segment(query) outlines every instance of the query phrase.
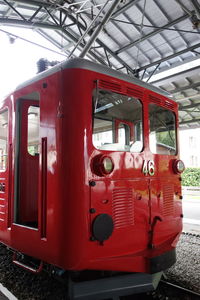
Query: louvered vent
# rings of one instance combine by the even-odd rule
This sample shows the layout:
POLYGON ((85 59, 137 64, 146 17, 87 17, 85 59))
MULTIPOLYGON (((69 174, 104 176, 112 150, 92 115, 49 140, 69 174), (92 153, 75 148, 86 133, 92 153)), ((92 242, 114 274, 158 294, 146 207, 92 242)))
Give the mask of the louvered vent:
POLYGON ((112 213, 113 213, 114 225, 116 229, 126 227, 134 224, 134 206, 133 195, 133 191, 132 189, 122 188, 116 188, 113 190, 112 213))
MULTIPOLYGON (((5 221, 5 198, 1 197, 0 200, 0 221, 5 221)), ((1 194, 0 196, 2 196, 1 194)))
POLYGON ((161 99, 158 98, 154 96, 150 95, 149 96, 149 100, 154 103, 158 105, 162 105, 162 103, 161 99))
POLYGON ((170 109, 174 109, 174 107, 173 103, 169 102, 170 101, 165 101, 164 104, 165 107, 170 109))
MULTIPOLYGON (((5 214, 6 210, 5 199, 5 193, 6 192, 2 191, 0 193, 0 225, 1 227, 1 223, 5 221, 5 214)), ((1 183, 4 184, 5 184, 5 178, 1 178, 1 183)))
POLYGON ((174 186, 172 185, 164 185, 163 188, 163 216, 168 216, 173 215, 174 211, 174 186))
POLYGON ((101 80, 99 82, 99 87, 103 89, 106 89, 118 92, 121 92, 122 88, 119 84, 107 81, 101 80))
POLYGON ((128 86, 127 90, 127 94, 128 94, 137 98, 140 98, 141 100, 143 93, 142 92, 136 89, 130 88, 128 86))

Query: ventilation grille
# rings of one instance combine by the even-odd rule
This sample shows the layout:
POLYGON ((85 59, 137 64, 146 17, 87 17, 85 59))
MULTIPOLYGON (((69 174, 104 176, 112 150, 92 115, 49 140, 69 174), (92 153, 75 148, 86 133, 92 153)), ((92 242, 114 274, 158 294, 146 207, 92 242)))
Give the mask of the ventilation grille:
MULTIPOLYGON (((0 223, 4 222, 5 220, 5 214, 6 210, 5 201, 5 191, 0 191, 0 223)), ((5 178, 0 178, 1 182, 1 184, 4 184, 5 186, 5 178)))
POLYGON ((158 105, 162 105, 162 103, 161 99, 158 98, 154 96, 150 95, 149 96, 149 100, 154 103, 158 105))
POLYGON ((133 191, 132 189, 122 188, 117 188, 113 190, 112 208, 114 223, 116 229, 126 227, 134 224, 134 208, 133 195, 133 191))
POLYGON ((165 107, 170 109, 174 109, 174 104, 168 101, 165 101, 164 104, 165 107))
POLYGON ((174 211, 174 186, 172 185, 164 185, 163 188, 163 216, 168 216, 173 215, 174 211))
POLYGON ((117 92, 121 92, 122 89, 120 85, 116 83, 106 81, 102 80, 100 80, 99 83, 99 87, 105 89, 112 90, 117 92))
POLYGON ((142 98, 143 94, 142 92, 136 89, 130 88, 128 86, 127 90, 127 94, 128 94, 137 98, 142 98))
POLYGON ((0 200, 0 222, 4 222, 5 220, 5 199, 1 197, 0 200))

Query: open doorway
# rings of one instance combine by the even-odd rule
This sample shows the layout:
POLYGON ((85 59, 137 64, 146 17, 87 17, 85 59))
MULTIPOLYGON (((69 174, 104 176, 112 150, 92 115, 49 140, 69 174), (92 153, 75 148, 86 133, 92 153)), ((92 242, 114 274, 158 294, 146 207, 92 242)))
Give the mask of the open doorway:
POLYGON ((38 190, 39 168, 39 150, 40 145, 39 140, 40 116, 39 97, 38 93, 35 92, 22 98, 18 99, 16 110, 16 133, 15 178, 15 223, 34 228, 38 228, 38 190))

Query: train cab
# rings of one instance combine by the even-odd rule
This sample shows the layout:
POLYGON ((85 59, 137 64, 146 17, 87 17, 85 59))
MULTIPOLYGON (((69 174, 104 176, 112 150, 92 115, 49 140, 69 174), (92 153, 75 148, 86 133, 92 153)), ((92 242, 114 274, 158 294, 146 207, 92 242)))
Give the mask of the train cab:
POLYGON ((0 115, 0 240, 14 251, 22 253, 59 268, 72 271, 95 270, 118 272, 159 273, 172 265, 175 261, 175 248, 182 229, 181 186, 181 173, 185 168, 179 158, 178 129, 178 113, 177 104, 169 98, 166 93, 139 80, 110 69, 82 59, 73 59, 56 66, 19 86, 16 90, 1 102, 0 115))

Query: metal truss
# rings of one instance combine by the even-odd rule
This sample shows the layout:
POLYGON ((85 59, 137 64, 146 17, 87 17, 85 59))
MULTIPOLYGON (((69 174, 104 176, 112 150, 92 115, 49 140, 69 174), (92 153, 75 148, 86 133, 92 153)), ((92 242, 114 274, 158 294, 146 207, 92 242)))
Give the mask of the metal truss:
MULTIPOLYGON (((183 63, 186 55, 189 51, 191 60, 199 56, 200 52, 200 42, 198 34, 200 34, 200 3, 196 0, 190 0, 190 6, 186 5, 186 0, 174 0, 183 12, 174 20, 170 16, 165 14, 165 10, 159 0, 153 0, 163 18, 164 22, 163 26, 158 26, 152 17, 142 6, 142 0, 28 0, 0 0, 0 5, 3 9, 0 12, 0 24, 33 29, 49 41, 59 49, 66 58, 77 56, 83 57, 86 56, 90 59, 140 78, 149 81, 154 74, 171 67, 171 63, 177 57, 175 65, 183 63), (177 35, 180 39, 182 46, 176 48, 168 37, 166 33, 171 31, 176 31, 177 35), (164 40, 169 50, 167 55, 158 47, 152 42, 160 36, 164 40), (134 18, 130 17, 130 11, 133 7, 138 13, 138 19, 146 20, 144 22, 133 22, 134 18), (181 23, 187 22, 189 20, 193 30, 185 30, 181 27, 181 23), (187 33, 196 34, 197 38, 188 43, 186 36, 187 33), (153 56, 148 53, 148 48, 144 47, 146 40, 154 52, 153 56), (118 32, 124 39, 123 43, 116 37, 111 32, 118 32), (137 37, 129 35, 129 27, 135 33, 137 37), (51 35, 51 30, 56 33, 51 35), (124 24, 126 24, 127 30, 125 29, 124 24), (111 42, 106 43, 106 39, 111 42)), ((191 82, 188 86, 181 87, 174 85, 174 90, 171 91, 180 103, 180 109, 186 112, 193 120, 193 109, 199 110, 199 105, 192 100, 193 96, 188 97, 186 92, 188 88, 199 90, 199 84, 191 82), (183 98, 176 97, 177 92, 182 94, 183 98)), ((14 38, 15 36, 7 31, 7 34, 14 38)), ((157 86, 159 82, 154 82, 157 86)))
MULTIPOLYGON (((178 52, 176 52, 169 56, 165 57, 134 70, 123 60, 119 54, 134 46, 138 46, 142 42, 158 34, 190 17, 191 13, 188 12, 183 16, 172 21, 142 37, 115 51, 111 50, 98 36, 100 31, 104 30, 104 26, 110 18, 110 22, 117 22, 116 18, 122 14, 128 9, 139 2, 139 0, 135 0, 129 1, 124 4, 117 0, 113 1, 108 15, 103 14, 96 27, 94 26, 98 19, 91 13, 100 8, 103 12, 103 7, 112 1, 109 0, 105 1, 100 4, 95 4, 95 1, 91 1, 87 0, 74 2, 70 1, 58 1, 52 0, 48 1, 29 0, 31 1, 19 0, 14 1, 2 0, 8 6, 9 10, 15 12, 16 17, 9 18, 9 14, 0 18, 0 24, 19 26, 22 26, 27 28, 46 29, 52 29, 66 36, 74 45, 74 49, 79 49, 82 57, 89 51, 89 55, 101 63, 115 67, 113 64, 113 59, 121 66, 117 68, 123 69, 128 73, 135 75, 144 70, 146 71, 153 66, 159 66, 163 62, 165 62, 175 57, 200 47, 200 44, 195 45, 178 52), (32 16, 26 17, 21 14, 17 8, 17 4, 24 4, 36 7, 34 8, 32 16), (78 36, 72 29, 75 25, 81 35, 78 36), (91 48, 92 44, 95 40, 98 46, 95 48, 91 48), (84 38, 89 38, 90 43, 86 43, 84 38), (45 16, 41 22, 41 12, 45 16), (121 7, 115 10, 119 3, 121 7), (92 17, 87 16, 88 11, 92 17), (90 24, 88 27, 88 18, 90 20, 90 24)), ((73 53, 67 49, 66 51, 70 57, 73 53)), ((155 68, 156 71, 158 67, 155 68)))
MULTIPOLYGON (((33 28, 50 29, 62 32, 62 34, 66 35, 69 39, 73 41, 74 45, 79 44, 80 49, 84 49, 85 45, 83 40, 80 44, 79 42, 79 38, 70 30, 72 26, 77 26, 78 30, 82 30, 84 33, 87 29, 87 23, 79 20, 82 18, 77 18, 77 15, 74 15, 72 11, 72 5, 68 7, 64 5, 59 4, 59 1, 52 2, 32 0, 30 1, 18 0, 11 3, 6 0, 2 1, 16 14, 17 18, 9 18, 9 16, 3 17, 0 18, 0 24, 10 25, 21 26, 28 28, 33 28), (14 3, 23 4, 21 3, 28 4, 37 8, 34 12, 31 17, 26 17, 19 12, 14 4, 14 3), (41 17, 37 18, 39 13, 42 13, 46 16, 46 20, 40 21, 41 17), (66 24, 66 20, 70 20, 72 22, 70 24, 66 24), (59 11, 59 18, 54 14, 59 11)), ((105 59, 103 58, 91 49, 89 53, 93 58, 101 63, 106 64, 112 66, 109 56, 113 57, 128 73, 134 74, 134 72, 130 66, 117 55, 107 46, 100 40, 98 38, 98 33, 103 29, 102 22, 100 25, 100 31, 99 29, 94 36, 92 30, 87 33, 89 37, 93 36, 92 42, 96 41, 99 45, 106 53, 105 59), (107 62, 109 58, 109 63, 107 62)), ((120 13, 126 9, 128 9, 134 1, 130 1, 119 9, 120 13)), ((117 5, 120 1, 115 0, 116 4, 112 7, 113 11, 117 5)), ((106 23, 112 14, 112 10, 110 10, 110 15, 106 17, 106 23)), ((81 5, 85 5, 87 1, 81 1, 81 5)), ((81 14, 79 11, 79 17, 81 14)), ((118 13, 118 10, 115 12, 118 13)))

